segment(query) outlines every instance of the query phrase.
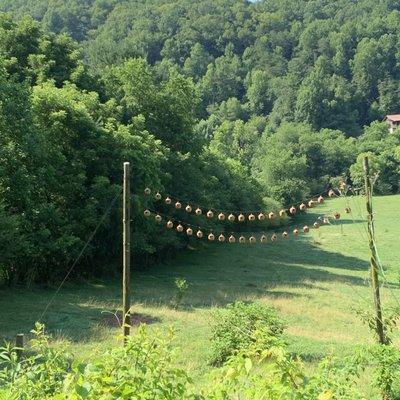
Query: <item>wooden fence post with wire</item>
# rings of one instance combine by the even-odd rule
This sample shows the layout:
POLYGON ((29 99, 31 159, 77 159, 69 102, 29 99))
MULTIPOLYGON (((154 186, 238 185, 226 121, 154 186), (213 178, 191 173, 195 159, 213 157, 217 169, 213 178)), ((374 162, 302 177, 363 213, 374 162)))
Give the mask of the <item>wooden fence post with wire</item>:
POLYGON ((371 254, 370 263, 371 279, 371 283, 373 291, 375 312, 376 331, 378 338, 378 343, 386 345, 387 341, 385 336, 384 325, 382 318, 382 312, 380 295, 380 291, 378 271, 378 262, 377 264, 378 257, 375 244, 375 236, 373 212, 372 201, 372 193, 373 189, 370 176, 369 163, 367 155, 363 160, 364 171, 365 175, 365 188, 366 206, 368 215, 367 217, 368 237, 371 254))
POLYGON ((123 286, 123 319, 122 317, 123 325, 123 329, 124 345, 125 345, 130 334, 130 327, 131 323, 130 310, 131 305, 130 302, 130 217, 130 208, 131 204, 130 199, 130 166, 129 162, 125 162, 124 165, 123 190, 123 286))

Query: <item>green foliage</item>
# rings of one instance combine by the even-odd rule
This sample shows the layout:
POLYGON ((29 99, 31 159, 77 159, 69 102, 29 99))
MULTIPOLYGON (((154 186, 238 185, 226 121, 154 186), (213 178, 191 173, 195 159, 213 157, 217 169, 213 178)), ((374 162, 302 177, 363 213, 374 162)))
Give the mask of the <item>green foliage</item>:
POLYGON ((260 332, 259 340, 263 342, 263 350, 271 346, 274 341, 281 337, 283 330, 283 324, 276 314, 275 310, 261 303, 254 303, 248 304, 241 302, 237 302, 230 305, 225 309, 216 309, 213 313, 213 319, 211 327, 212 333, 210 362, 217 365, 221 365, 238 352, 242 351, 251 347, 255 339, 255 331, 260 332))
MULTIPOLYGON (((397 2, 365 0, 354 2, 343 0, 328 4, 322 1, 279 1, 203 0, 194 3, 188 0, 149 0, 144 4, 129 0, 121 2, 114 0, 51 0, 1 0, 0 9, 11 12, 18 17, 28 14, 41 21, 46 29, 56 33, 68 33, 84 45, 85 58, 93 71, 100 73, 107 67, 120 64, 131 58, 143 57, 153 65, 167 61, 194 79, 202 96, 200 115, 204 116, 208 106, 220 103, 230 97, 236 97, 243 103, 248 102, 253 113, 266 116, 271 113, 274 121, 296 121, 311 123, 314 129, 326 128, 342 130, 349 134, 357 134, 364 125, 391 112, 397 112, 398 55, 395 50, 399 45, 398 30, 399 22, 397 2)), ((37 47, 36 25, 29 22, 29 30, 17 39, 37 47)))
MULTIPOLYGON (((132 214, 135 221, 133 252, 141 264, 185 247, 189 242, 141 217, 141 209, 155 205, 140 196, 145 186, 215 209, 262 209, 264 196, 285 205, 302 200, 308 195, 324 191, 334 177, 341 176, 352 179, 355 186, 359 186, 362 179, 359 154, 371 152, 371 165, 379 172, 376 193, 395 193, 399 191, 400 155, 398 133, 388 136, 386 124, 370 123, 390 112, 398 112, 398 29, 400 21, 396 4, 366 0, 355 2, 344 0, 328 4, 324 2, 213 0, 149 0, 145 2, 108 0, 17 0, 0 0, 0 8, 12 14, 0 14, 0 170, 1 218, 10 230, 0 236, 0 247, 10 240, 18 244, 4 252, 0 259, 0 274, 7 283, 51 281, 60 277, 75 258, 120 187, 121 162, 130 160, 134 166, 134 203, 132 214)), ((94 261, 116 258, 119 254, 118 231, 119 211, 112 209, 75 272, 87 276, 94 274, 94 261)))
POLYGON ((259 400, 267 398, 273 400, 284 399, 313 400, 329 400, 333 399, 348 400, 364 399, 357 387, 357 380, 358 374, 361 369, 353 360, 348 360, 339 364, 336 359, 328 358, 319 363, 312 373, 307 373, 302 361, 291 356, 281 339, 271 335, 262 325, 255 330, 251 333, 252 341, 250 346, 240 349, 235 356, 231 357, 223 367, 214 373, 214 384, 209 391, 207 398, 216 400, 240 398, 259 400))
POLYGON ((352 180, 357 187, 363 187, 364 178, 363 165, 363 159, 365 155, 369 156, 371 174, 375 177, 374 190, 376 194, 382 194, 397 193, 400 189, 400 160, 398 152, 398 147, 400 144, 400 133, 397 129, 393 134, 389 133, 385 123, 374 122, 370 126, 366 127, 364 135, 359 138, 358 145, 360 153, 357 158, 356 162, 350 167, 350 172, 352 180))
POLYGON ((68 400, 77 399, 131 399, 133 395, 137 398, 145 400, 168 399, 201 399, 192 393, 191 388, 192 381, 184 371, 174 365, 174 354, 171 343, 173 337, 172 332, 166 336, 149 335, 143 326, 129 339, 125 347, 120 346, 106 351, 100 355, 94 355, 88 363, 73 361, 69 355, 65 353, 65 349, 54 349, 49 343, 49 337, 45 334, 43 325, 36 324, 36 329, 32 331, 34 338, 29 342, 33 355, 27 355, 21 360, 17 360, 15 350, 8 347, 0 349, 0 398, 25 400, 60 399, 68 400))
POLYGON ((190 386, 191 380, 184 370, 174 366, 174 353, 171 347, 172 333, 165 338, 148 334, 143 325, 128 341, 125 347, 114 348, 95 358, 87 364, 75 363, 71 371, 65 379, 63 394, 59 399, 97 399, 101 398, 120 399, 130 399, 134 397, 140 399, 194 399, 199 398, 191 393, 190 386))
POLYGON ((185 278, 175 278, 174 282, 175 290, 175 294, 173 303, 175 308, 178 308, 182 302, 183 299, 187 293, 189 286, 185 278))
POLYGON ((36 323, 35 328, 31 332, 35 337, 30 341, 30 345, 33 355, 28 355, 20 360, 17 359, 16 350, 9 347, 10 346, 0 349, 0 384, 4 389, 4 397, 1 397, 1 389, 0 392, 0 398, 16 399, 20 400, 43 399, 49 398, 62 391, 64 378, 71 367, 72 360, 71 356, 66 353, 64 348, 54 348, 49 345, 49 336, 45 333, 43 324, 36 323))
POLYGON ((354 139, 346 138, 342 132, 324 129, 319 132, 314 131, 309 125, 303 124, 285 123, 280 126, 276 133, 272 134, 265 132, 261 140, 254 162, 254 172, 268 195, 286 204, 292 201, 300 201, 310 194, 324 191, 331 177, 345 174, 355 157, 356 148, 354 139))
POLYGON ((128 340, 125 346, 112 347, 104 351, 91 354, 88 361, 74 360, 64 347, 54 347, 44 330, 44 326, 37 323, 27 350, 23 352, 22 358, 17 358, 16 349, 8 345, 0 348, 0 398, 14 400, 57 399, 61 400, 96 399, 129 399, 133 397, 143 400, 189 399, 228 400, 240 397, 258 400, 267 398, 273 400, 285 398, 297 400, 360 400, 365 398, 359 383, 360 374, 367 367, 372 373, 371 385, 380 391, 386 400, 395 400, 399 394, 400 351, 392 346, 373 345, 356 348, 352 355, 340 361, 332 357, 328 357, 319 362, 311 371, 300 359, 292 356, 282 338, 265 323, 258 324, 249 334, 250 342, 245 346, 240 346, 221 368, 215 369, 206 378, 209 382, 206 388, 199 393, 189 375, 176 365, 176 349, 173 345, 173 333, 150 332, 141 325, 128 340))

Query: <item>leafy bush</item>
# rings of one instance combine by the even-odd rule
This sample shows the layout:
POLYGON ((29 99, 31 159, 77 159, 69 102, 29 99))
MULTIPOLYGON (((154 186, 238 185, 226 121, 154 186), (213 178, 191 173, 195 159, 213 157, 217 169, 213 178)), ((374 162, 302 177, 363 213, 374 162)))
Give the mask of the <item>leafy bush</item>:
POLYGON ((65 348, 54 349, 49 343, 49 337, 45 334, 43 325, 37 324, 36 329, 32 331, 35 337, 29 344, 34 355, 27 355, 21 361, 17 359, 16 350, 8 346, 0 349, 0 388, 0 399, 15 400, 36 400, 53 399, 64 400, 133 399, 150 400, 201 399, 190 391, 191 380, 185 371, 174 365, 174 351, 171 346, 173 335, 171 330, 169 335, 149 335, 144 326, 140 327, 134 335, 129 338, 126 347, 119 346, 91 357, 89 363, 72 362, 72 358, 65 352, 65 348))
POLYGON ((263 329, 256 329, 251 335, 252 343, 249 347, 239 350, 235 356, 231 357, 225 365, 214 373, 214 382, 207 394, 207 399, 214 400, 227 400, 241 398, 245 399, 260 400, 264 399, 273 400, 289 399, 294 400, 360 400, 364 398, 359 391, 357 385, 358 374, 360 370, 359 366, 350 359, 340 363, 331 358, 324 359, 314 370, 312 374, 306 372, 304 364, 299 360, 292 357, 281 339, 270 335, 263 329), (270 348, 265 348, 267 343, 270 348))
POLYGON ((71 369, 72 357, 65 352, 65 348, 56 348, 49 346, 49 336, 45 334, 43 324, 36 323, 35 329, 31 331, 34 335, 34 339, 30 340, 30 347, 34 355, 18 360, 16 350, 8 346, 0 349, 0 387, 5 387, 4 392, 0 391, 0 399, 19 400, 27 400, 46 399, 61 391, 63 386, 63 381, 67 373, 71 369))
POLYGON ((385 400, 398 399, 400 394, 400 350, 392 346, 373 345, 354 348, 353 355, 338 360, 329 356, 310 369, 300 359, 292 356, 281 336, 282 325, 272 310, 257 303, 253 304, 236 303, 224 310, 225 317, 229 314, 239 323, 244 323, 249 329, 252 319, 254 328, 245 335, 248 344, 240 344, 223 366, 212 371, 206 388, 195 393, 190 376, 183 369, 176 367, 175 356, 176 348, 172 347, 173 331, 166 334, 148 333, 143 325, 129 338, 126 347, 117 346, 99 354, 93 354, 87 362, 79 362, 66 353, 65 347, 53 346, 44 331, 44 326, 38 323, 33 331, 34 339, 30 341, 29 352, 24 352, 22 358, 18 358, 15 349, 8 345, 0 349, 0 400, 83 400, 129 400, 231 400, 235 399, 270 400, 363 400, 367 398, 359 384, 360 375, 367 368, 372 377, 370 389, 379 390, 385 400))
POLYGON ((282 322, 277 315, 274 309, 261 303, 254 303, 248 304, 241 302, 236 302, 223 309, 218 309, 213 312, 213 317, 211 347, 211 356, 210 360, 212 364, 220 365, 227 361, 227 359, 238 351, 249 347, 254 341, 254 332, 261 329, 266 340, 264 344, 266 348, 269 346, 269 339, 281 337, 284 327, 282 322))
POLYGON ((135 335, 131 337, 125 347, 117 347, 105 352, 98 359, 86 364, 75 363, 72 371, 65 379, 64 399, 72 399, 130 399, 134 398, 146 400, 161 399, 196 399, 189 389, 191 380, 185 371, 174 365, 174 352, 171 347, 172 331, 166 339, 160 336, 148 335, 145 327, 141 326, 135 335))
POLYGON ((372 367, 372 373, 371 386, 379 390, 382 395, 382 399, 387 400, 395 400, 400 398, 400 350, 394 346, 390 345, 380 345, 377 344, 373 345, 360 347, 356 353, 355 351, 355 362, 363 368, 367 366, 372 367))

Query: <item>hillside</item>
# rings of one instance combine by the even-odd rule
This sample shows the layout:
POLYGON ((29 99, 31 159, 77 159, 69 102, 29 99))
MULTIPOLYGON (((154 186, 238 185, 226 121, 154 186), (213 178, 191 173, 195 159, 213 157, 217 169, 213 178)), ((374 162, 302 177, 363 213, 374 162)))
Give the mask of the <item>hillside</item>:
POLYGON ((275 127, 283 121, 309 122, 315 129, 328 128, 339 129, 351 135, 357 135, 363 126, 390 113, 399 112, 398 56, 400 15, 398 2, 393 0, 378 1, 366 0, 359 1, 343 0, 334 2, 325 0, 301 1, 288 0, 284 1, 268 0, 252 3, 241 0, 204 0, 193 2, 189 0, 158 0, 134 1, 130 0, 52 1, 16 1, 0 0, 0 8, 21 15, 26 13, 43 22, 46 28, 57 33, 66 32, 77 40, 85 42, 83 50, 88 63, 96 73, 108 65, 120 63, 128 57, 144 57, 152 64, 158 64, 161 75, 172 65, 182 73, 194 79, 203 98, 197 113, 205 119, 209 113, 215 114, 220 103, 234 97, 240 102, 231 112, 233 119, 247 119, 253 116, 268 116, 269 125, 275 127))

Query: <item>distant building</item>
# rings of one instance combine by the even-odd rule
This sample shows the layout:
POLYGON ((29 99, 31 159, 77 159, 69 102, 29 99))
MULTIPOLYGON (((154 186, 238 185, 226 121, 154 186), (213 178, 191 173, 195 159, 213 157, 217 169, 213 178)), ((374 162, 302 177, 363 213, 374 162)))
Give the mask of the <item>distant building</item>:
POLYGON ((387 121, 389 125, 389 132, 392 133, 393 133, 396 128, 400 125, 400 114, 396 114, 392 115, 388 115, 385 117, 385 121, 387 121))

